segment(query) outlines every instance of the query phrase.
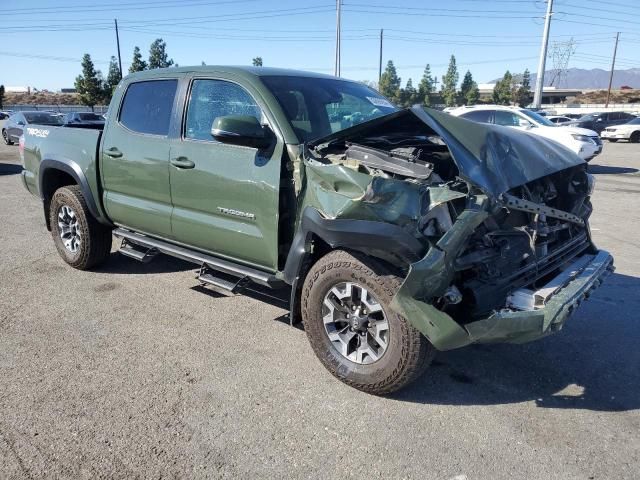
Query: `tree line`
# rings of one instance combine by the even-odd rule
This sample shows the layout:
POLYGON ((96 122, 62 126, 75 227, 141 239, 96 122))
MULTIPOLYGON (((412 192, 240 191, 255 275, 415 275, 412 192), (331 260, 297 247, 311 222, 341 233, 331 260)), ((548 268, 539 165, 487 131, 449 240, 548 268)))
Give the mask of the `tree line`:
MULTIPOLYGON (((82 74, 75 79, 75 86, 81 103, 92 108, 96 105, 109 103, 115 89, 122 77, 116 57, 111 57, 106 80, 100 70, 97 70, 89 54, 85 54, 81 62, 82 74)), ((128 73, 132 73, 144 70, 169 67, 175 65, 173 59, 169 59, 166 49, 166 43, 159 37, 150 45, 148 60, 144 61, 139 47, 135 46, 133 53, 133 60, 128 73)))
MULTIPOLYGON (((417 88, 410 77, 404 87, 392 60, 388 61, 386 68, 379 81, 378 90, 398 106, 409 106, 417 104, 430 106, 436 101, 450 107, 461 105, 473 105, 480 102, 480 92, 471 72, 467 70, 459 86, 459 74, 455 56, 451 55, 447 71, 441 78, 441 83, 431 72, 431 66, 427 64, 417 88), (440 82, 440 91, 436 90, 440 82)), ((98 104, 108 104, 117 85, 121 79, 121 75, 116 58, 112 55, 106 80, 100 70, 96 70, 89 54, 84 54, 82 61, 82 74, 76 78, 75 84, 81 103, 91 107, 98 104)), ((532 100, 529 69, 522 74, 514 75, 507 71, 501 80, 496 83, 491 99, 492 103, 504 105, 515 104, 522 106, 528 105, 532 100)), ((166 44, 162 38, 158 38, 150 45, 148 61, 143 58, 140 48, 135 45, 129 73, 152 69, 179 66, 167 55, 166 44)), ((262 57, 258 56, 251 61, 254 66, 263 66, 262 57)))
MULTIPOLYGON (((450 60, 446 74, 442 76, 440 91, 437 92, 437 77, 432 74, 430 64, 426 65, 418 87, 414 87, 412 79, 408 79, 404 87, 392 60, 389 60, 379 82, 378 89, 382 94, 399 106, 411 106, 416 104, 431 106, 434 100, 438 99, 448 107, 452 107, 460 105, 474 105, 480 101, 480 94, 478 86, 469 70, 467 70, 458 89, 459 75, 455 57, 451 55, 450 60)), ((492 103, 504 105, 514 104, 525 106, 531 102, 530 74, 528 69, 521 75, 512 75, 508 70, 501 80, 496 83, 492 97, 492 103)))

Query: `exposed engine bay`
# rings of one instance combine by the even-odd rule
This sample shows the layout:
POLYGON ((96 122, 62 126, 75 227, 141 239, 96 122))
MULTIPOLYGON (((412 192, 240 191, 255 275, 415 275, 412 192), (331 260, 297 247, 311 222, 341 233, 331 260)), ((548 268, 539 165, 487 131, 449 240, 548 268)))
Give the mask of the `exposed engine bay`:
MULTIPOLYGON (((483 210, 486 215, 473 227, 455 252, 455 257, 446 260, 447 271, 441 275, 446 280, 428 288, 421 285, 414 288, 421 300, 453 318, 460 326, 501 312, 540 308, 522 299, 523 292, 533 292, 553 278, 575 259, 588 252, 595 252, 588 230, 588 219, 591 212, 590 196, 593 189, 593 178, 587 172, 584 162, 574 156, 552 163, 553 157, 567 158, 561 148, 553 145, 548 147, 539 139, 520 138, 507 131, 504 137, 482 127, 484 145, 460 145, 460 135, 452 136, 439 124, 405 116, 395 122, 374 124, 366 128, 361 125, 307 146, 307 160, 310 165, 339 165, 373 177, 411 184, 416 189, 419 206, 410 225, 402 225, 425 245, 425 250, 439 249, 444 237, 454 229, 463 212, 483 210), (538 171, 524 162, 543 156, 546 163, 538 171)), ((380 205, 391 188, 378 188, 374 179, 361 201, 380 205)), ((389 204, 384 220, 389 221, 399 202, 396 197, 389 204)), ((465 138, 479 138, 474 126, 465 121, 462 126, 470 130, 465 138)))

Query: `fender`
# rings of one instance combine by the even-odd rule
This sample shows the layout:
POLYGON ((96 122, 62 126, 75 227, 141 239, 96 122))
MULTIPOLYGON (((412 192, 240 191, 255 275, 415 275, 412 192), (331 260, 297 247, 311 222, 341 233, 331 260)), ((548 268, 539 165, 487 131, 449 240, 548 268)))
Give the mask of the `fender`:
POLYGON ((64 172, 71 176, 80 187, 90 213, 101 223, 108 226, 113 226, 105 216, 101 214, 94 197, 88 182, 86 176, 78 164, 72 160, 61 157, 50 157, 41 161, 39 169, 38 181, 38 185, 40 196, 44 203, 47 226, 49 229, 49 222, 47 212, 47 200, 44 195, 45 187, 45 180, 47 172, 52 170, 56 170, 64 172))
POLYGON ((338 248, 342 247, 361 252, 383 260, 398 259, 408 265, 417 261, 424 256, 426 248, 414 237, 397 225, 382 222, 363 220, 341 219, 332 219, 323 217, 317 209, 307 206, 303 212, 287 258, 283 272, 283 280, 292 286, 290 304, 290 318, 292 323, 299 322, 298 301, 303 271, 308 260, 311 256, 311 241, 314 235, 321 239, 332 248, 338 248))

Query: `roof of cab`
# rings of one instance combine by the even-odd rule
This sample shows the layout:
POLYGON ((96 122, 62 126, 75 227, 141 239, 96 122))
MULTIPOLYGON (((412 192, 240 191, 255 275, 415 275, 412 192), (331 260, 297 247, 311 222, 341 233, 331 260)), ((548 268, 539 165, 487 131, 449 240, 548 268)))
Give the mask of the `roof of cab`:
POLYGON ((166 77, 172 74, 194 73, 201 74, 217 74, 224 73, 247 77, 274 76, 290 76, 335 79, 336 77, 329 75, 306 71, 280 68, 247 66, 227 66, 207 65, 205 66, 175 67, 147 70, 131 74, 127 77, 137 79, 159 77, 166 77))

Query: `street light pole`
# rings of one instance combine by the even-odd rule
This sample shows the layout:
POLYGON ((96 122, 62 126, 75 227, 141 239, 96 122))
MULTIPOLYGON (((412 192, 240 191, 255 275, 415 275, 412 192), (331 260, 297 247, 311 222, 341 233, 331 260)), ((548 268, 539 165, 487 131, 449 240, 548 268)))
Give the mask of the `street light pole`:
POLYGON ((341 4, 342 0, 337 0, 336 7, 336 39, 335 56, 335 60, 334 75, 340 78, 340 64, 341 60, 340 56, 341 42, 341 4))
POLYGON ((540 108, 542 100, 542 94, 543 90, 545 69, 549 35, 550 26, 552 11, 553 0, 547 0, 547 8, 541 48, 537 74, 536 83, 536 87, 534 95, 534 107, 540 108))
POLYGON ((118 28, 117 19, 114 19, 117 44, 117 48, 119 67, 121 79, 123 77, 123 73, 122 66, 121 58, 120 45, 118 28))
POLYGON ((605 108, 607 108, 609 104, 612 85, 613 76, 615 67, 615 65, 617 50, 618 43, 620 32, 617 32, 613 55, 612 63, 609 80, 607 96, 605 106, 605 108))
POLYGON ((379 57, 379 74, 378 83, 380 83, 382 73, 383 45, 383 29, 381 29, 380 32, 380 36, 379 57))

